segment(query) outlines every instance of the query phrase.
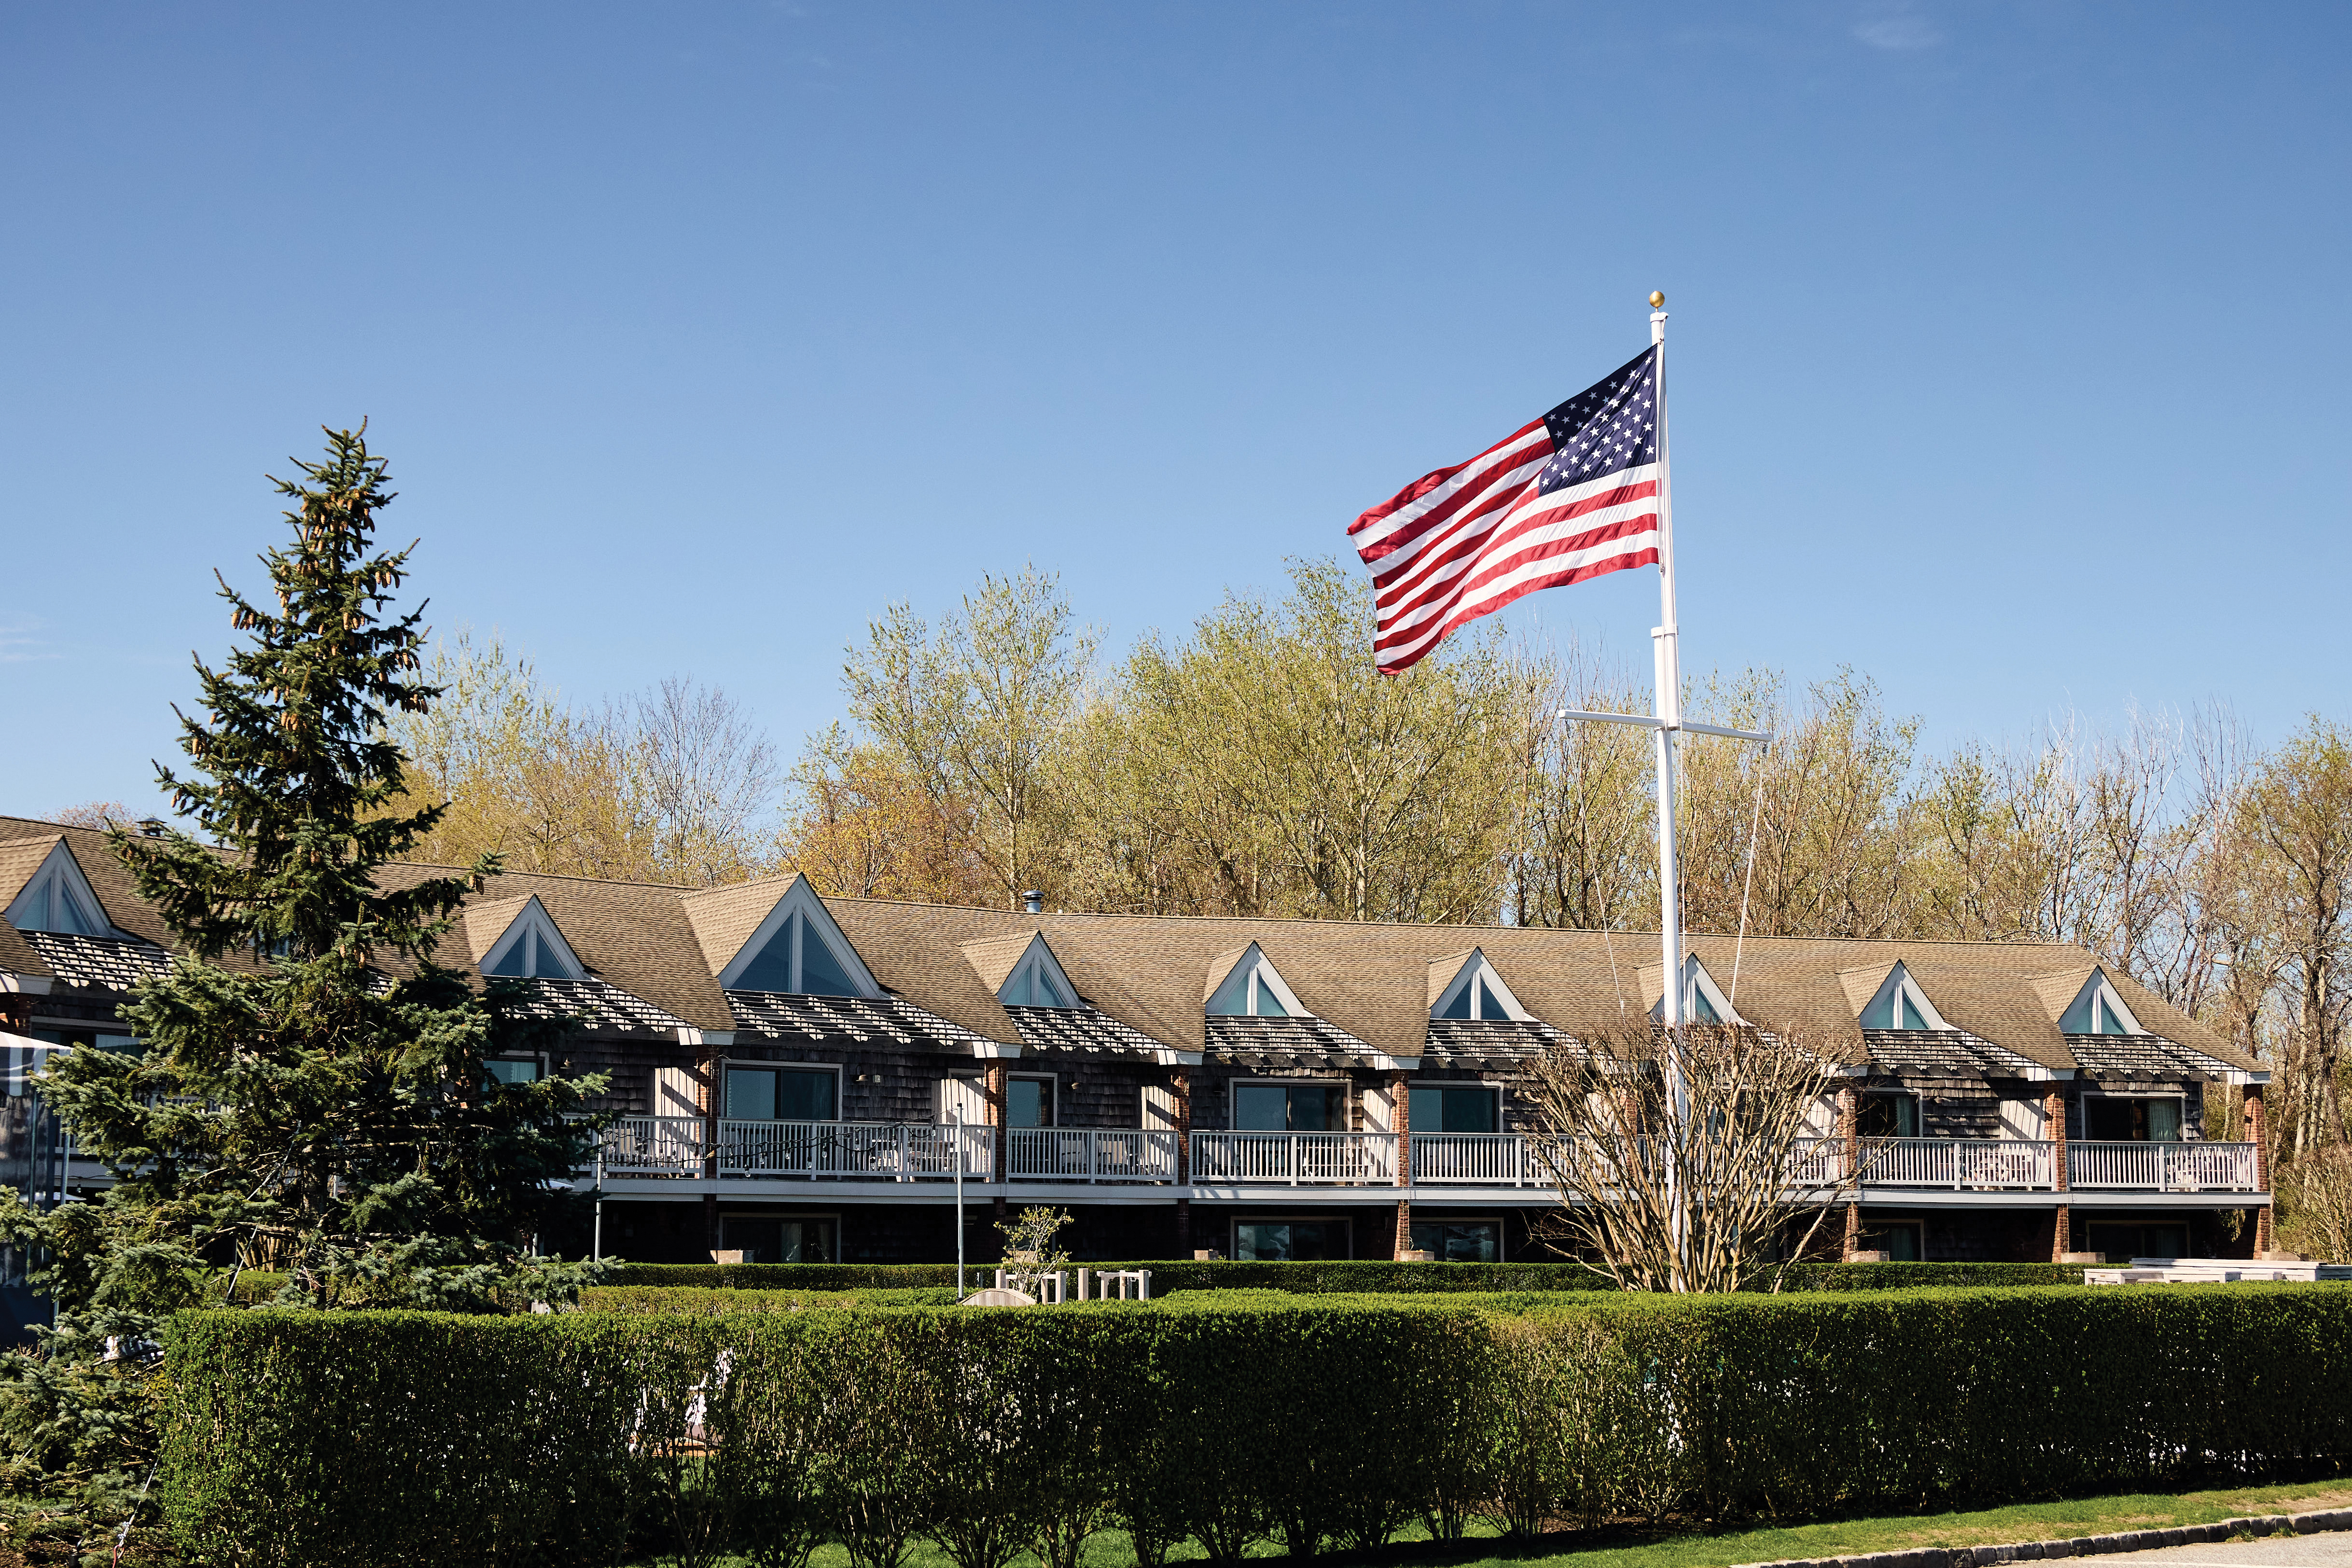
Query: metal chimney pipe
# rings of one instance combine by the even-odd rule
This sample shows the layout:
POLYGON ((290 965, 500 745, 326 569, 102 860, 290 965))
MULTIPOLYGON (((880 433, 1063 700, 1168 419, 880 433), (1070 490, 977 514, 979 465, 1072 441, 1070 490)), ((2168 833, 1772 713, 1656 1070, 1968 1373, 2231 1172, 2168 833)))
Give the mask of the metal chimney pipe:
POLYGON ((1032 915, 1042 914, 1044 894, 1042 890, 1032 889, 1023 891, 1024 912, 1032 915))

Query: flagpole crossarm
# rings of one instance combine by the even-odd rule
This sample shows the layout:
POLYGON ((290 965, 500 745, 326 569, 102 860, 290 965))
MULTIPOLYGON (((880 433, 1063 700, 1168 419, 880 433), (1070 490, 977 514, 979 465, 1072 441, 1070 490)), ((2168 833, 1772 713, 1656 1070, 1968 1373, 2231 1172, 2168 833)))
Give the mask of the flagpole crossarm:
POLYGON ((1652 716, 1618 714, 1562 709, 1555 711, 1554 717, 1574 720, 1626 724, 1651 729, 1674 729, 1768 744, 1774 737, 1770 732, 1758 732, 1683 719, 1671 723, 1652 716))

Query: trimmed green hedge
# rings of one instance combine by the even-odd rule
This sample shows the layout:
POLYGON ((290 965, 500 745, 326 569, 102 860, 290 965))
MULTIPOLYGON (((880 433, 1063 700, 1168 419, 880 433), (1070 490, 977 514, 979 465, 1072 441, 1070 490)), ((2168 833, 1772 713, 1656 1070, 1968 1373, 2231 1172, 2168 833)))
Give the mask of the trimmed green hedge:
POLYGON ((687 1316, 616 1311, 511 1319, 226 1310, 183 1314, 168 1335, 166 1446, 157 1488, 179 1542, 201 1561, 344 1567, 495 1561, 602 1563, 657 1551, 694 1563, 728 1547, 791 1568, 817 1538, 842 1540, 858 1564, 894 1564, 913 1537, 937 1539, 962 1568, 1000 1568, 1024 1545, 1069 1568, 1087 1532, 1115 1518, 1133 1533, 1145 1568, 1188 1538, 1223 1565, 1268 1539, 1302 1554, 1328 1546, 1375 1547, 1415 1516, 1449 1536, 1480 1515, 1523 1532, 1557 1520, 1668 1513, 1782 1519, 2336 1474, 2352 1467, 2352 1291, 2335 1285, 1936 1291, 1769 1297, 1507 1296, 1516 1315, 1471 1301, 1194 1291, 1159 1306, 1109 1302, 1043 1312, 888 1307, 687 1316))
MULTIPOLYGON (((1614 1286, 1606 1272, 1575 1261, 1499 1264, 1401 1263, 1386 1260, 1325 1262, 1149 1261, 1089 1265, 1103 1269, 1150 1269, 1155 1293, 1241 1288, 1274 1289, 1293 1293, 1429 1293, 1612 1290, 1614 1286)), ((621 1264, 607 1276, 607 1284, 831 1291, 955 1285, 953 1264, 621 1264)), ((1786 1289, 1836 1291, 1939 1286, 2014 1286, 2082 1283, 2082 1266, 2039 1263, 1864 1263, 1801 1265, 1790 1270, 1786 1289)), ((967 1281, 973 1289, 990 1282, 990 1266, 972 1266, 967 1281)))
POLYGON ((583 1312, 635 1314, 665 1313, 718 1317, 737 1312, 768 1312, 881 1306, 953 1306, 958 1299, 953 1287, 882 1289, 832 1292, 680 1285, 659 1286, 593 1286, 583 1290, 578 1306, 583 1312))

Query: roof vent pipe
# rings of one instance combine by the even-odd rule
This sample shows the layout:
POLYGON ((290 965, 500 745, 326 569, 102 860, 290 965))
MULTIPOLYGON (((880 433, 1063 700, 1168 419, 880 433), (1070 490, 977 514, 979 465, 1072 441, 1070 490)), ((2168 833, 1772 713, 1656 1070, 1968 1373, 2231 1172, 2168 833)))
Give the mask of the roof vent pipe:
POLYGON ((1044 894, 1042 890, 1031 889, 1023 891, 1022 896, 1024 913, 1032 915, 1042 914, 1044 894))

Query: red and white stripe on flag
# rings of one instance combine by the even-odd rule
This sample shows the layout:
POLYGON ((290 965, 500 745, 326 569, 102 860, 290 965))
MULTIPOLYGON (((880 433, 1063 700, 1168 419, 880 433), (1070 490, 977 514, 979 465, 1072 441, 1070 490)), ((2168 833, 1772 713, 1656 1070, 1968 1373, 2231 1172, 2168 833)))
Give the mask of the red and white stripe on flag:
POLYGON ((1545 489, 1546 470, 1557 453, 1551 428, 1540 418, 1464 464, 1434 471, 1358 518, 1349 530, 1373 575, 1377 611, 1374 653, 1380 671, 1399 674, 1426 655, 1453 630, 1533 591, 1659 561, 1659 464, 1652 462, 1616 468, 1582 482, 1559 482, 1575 476, 1550 476, 1558 487, 1545 489))

